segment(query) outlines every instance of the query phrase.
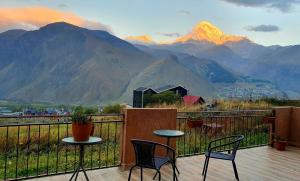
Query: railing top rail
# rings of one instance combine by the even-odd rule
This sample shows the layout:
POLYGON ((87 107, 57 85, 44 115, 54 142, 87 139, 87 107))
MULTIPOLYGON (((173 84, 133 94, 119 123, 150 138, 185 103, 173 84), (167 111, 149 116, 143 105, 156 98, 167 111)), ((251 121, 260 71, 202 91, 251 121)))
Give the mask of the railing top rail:
POLYGON ((215 111, 197 111, 195 112, 183 111, 177 112, 180 113, 225 113, 240 112, 268 112, 273 110, 271 109, 264 109, 256 110, 248 109, 246 110, 229 110, 223 111, 225 110, 215 111))
MULTIPOLYGON (((232 118, 247 117, 261 117, 264 115, 220 115, 222 116, 214 115, 207 115, 200 117, 203 118, 232 118)), ((187 119, 191 117, 185 116, 177 116, 177 119, 187 119)))
MULTIPOLYGON (((19 115, 13 116, 9 115, 5 116, 7 115, 0 115, 0 118, 21 118, 19 119, 24 118, 59 118, 72 117, 69 115, 19 115)), ((88 116, 121 116, 124 114, 91 114, 88 116)))
MULTIPOLYGON (((24 126, 32 126, 37 125, 35 126, 42 125, 57 125, 66 124, 70 124, 73 122, 69 121, 62 121, 58 122, 41 122, 31 123, 33 122, 29 123, 7 123, 7 122, 3 124, 0 123, 0 128, 3 127, 7 127, 24 126)), ((93 123, 116 123, 120 122, 122 123, 125 121, 121 120, 103 120, 99 121, 93 121, 93 123)))

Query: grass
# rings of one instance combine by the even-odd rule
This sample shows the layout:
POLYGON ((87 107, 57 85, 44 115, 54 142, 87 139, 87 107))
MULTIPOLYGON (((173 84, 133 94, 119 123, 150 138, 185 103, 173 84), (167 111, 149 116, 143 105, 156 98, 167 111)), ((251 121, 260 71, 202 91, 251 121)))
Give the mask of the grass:
MULTIPOLYGON (((265 110, 266 109, 270 109, 275 106, 271 103, 264 100, 251 101, 233 100, 217 100, 212 103, 213 107, 212 110, 217 111, 241 110, 252 110, 261 109, 265 110)), ((208 109, 206 104, 202 105, 198 104, 199 105, 185 105, 182 103, 170 104, 162 103, 160 104, 154 104, 150 106, 146 106, 148 107, 155 108, 172 108, 177 109, 178 112, 195 112, 204 111, 208 109)))
MULTIPOLYGON (((0 179, 33 176, 41 175, 49 173, 54 173, 70 171, 74 169, 73 165, 75 161, 78 161, 79 150, 73 146, 66 146, 62 144, 61 139, 68 136, 71 136, 71 125, 64 123, 65 124, 23 126, 5 127, 0 127, 0 140, 2 144, 0 146, 0 179)), ((85 151, 85 159, 87 168, 98 168, 118 165, 120 161, 120 132, 122 124, 121 122, 102 122, 100 123, 95 123, 95 131, 94 135, 102 138, 103 140, 102 144, 88 147, 85 151)))
POLYGON ((188 106, 181 103, 170 104, 162 103, 160 104, 155 104, 147 106, 149 108, 172 108, 177 109, 178 112, 197 112, 202 111, 207 107, 204 105, 190 105, 188 106))
POLYGON ((241 100, 235 99, 237 100, 227 100, 221 99, 212 101, 211 106, 212 104, 212 108, 208 109, 207 105, 206 104, 202 105, 185 105, 181 102, 176 103, 172 104, 168 104, 164 103, 148 105, 147 107, 156 108, 173 108, 177 109, 178 112, 195 112, 208 110, 220 111, 241 110, 262 110, 271 109, 276 106, 300 106, 300 100, 282 100, 274 98, 263 98, 265 99, 260 99, 252 101, 241 100))
POLYGON ((217 100, 219 101, 215 101, 215 105, 217 110, 252 110, 259 109, 263 110, 267 109, 271 109, 274 105, 264 100, 251 101, 233 100, 217 100))

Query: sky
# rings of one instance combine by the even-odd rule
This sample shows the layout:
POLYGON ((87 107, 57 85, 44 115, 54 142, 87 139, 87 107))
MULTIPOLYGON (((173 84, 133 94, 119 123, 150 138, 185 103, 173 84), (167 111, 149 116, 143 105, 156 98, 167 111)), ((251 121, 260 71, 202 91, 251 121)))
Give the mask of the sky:
POLYGON ((35 29, 46 24, 57 21, 65 21, 80 26, 92 29, 103 29, 121 38, 132 36, 148 35, 154 40, 158 42, 172 41, 190 32, 196 24, 202 21, 207 21, 218 27, 226 34, 245 36, 257 43, 264 45, 291 45, 300 44, 300 0, 0 0, 0 32, 10 29, 22 28, 25 29, 35 29))

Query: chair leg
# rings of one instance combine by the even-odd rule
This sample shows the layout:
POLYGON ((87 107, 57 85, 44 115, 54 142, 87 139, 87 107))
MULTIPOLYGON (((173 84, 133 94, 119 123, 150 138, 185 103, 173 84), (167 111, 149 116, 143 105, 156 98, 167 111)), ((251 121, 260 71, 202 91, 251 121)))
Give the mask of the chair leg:
POLYGON ((158 171, 159 177, 159 181, 161 181, 161 174, 159 170, 158 171))
MULTIPOLYGON (((175 163, 174 168, 175 168, 174 171, 175 180, 178 181, 178 178, 176 173, 176 169, 177 169, 178 171, 177 167, 175 163)), ((179 171, 178 172, 178 176, 180 174, 179 171)))
POLYGON ((178 174, 180 174, 180 173, 176 165, 175 164, 175 168, 178 174))
POLYGON ((153 178, 154 181, 156 177, 158 173, 158 172, 156 172, 153 178))
POLYGON ((131 177, 131 175, 132 171, 135 166, 134 166, 130 168, 129 177, 128 176, 128 181, 130 181, 131 177))
POLYGON ((205 170, 206 166, 208 157, 206 157, 205 160, 203 168, 202 175, 203 177, 205 170))
POLYGON ((141 181, 143 181, 143 168, 142 167, 140 168, 141 172, 141 181))
POLYGON ((176 165, 172 164, 173 176, 173 181, 176 181, 176 173, 175 166, 176 165))
POLYGON ((239 179, 238 174, 236 166, 234 159, 232 162, 235 175, 235 177, 238 181, 239 179))
POLYGON ((209 156, 207 159, 205 170, 204 177, 203 181, 207 180, 206 179, 207 172, 208 168, 209 160, 209 156))

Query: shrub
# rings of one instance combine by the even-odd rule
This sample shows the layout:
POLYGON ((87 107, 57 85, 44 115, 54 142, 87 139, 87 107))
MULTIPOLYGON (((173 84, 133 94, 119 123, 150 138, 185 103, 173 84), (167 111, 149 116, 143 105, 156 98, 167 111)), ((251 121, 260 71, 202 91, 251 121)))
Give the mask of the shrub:
POLYGON ((144 106, 155 104, 175 104, 180 102, 181 100, 181 96, 171 91, 167 91, 159 94, 152 94, 146 93, 144 96, 144 106))
POLYGON ((116 104, 112 105, 109 105, 104 107, 102 113, 106 114, 121 113, 122 107, 120 104, 116 104))

